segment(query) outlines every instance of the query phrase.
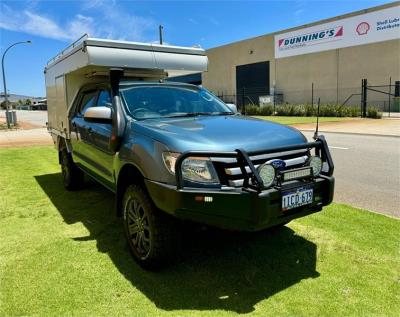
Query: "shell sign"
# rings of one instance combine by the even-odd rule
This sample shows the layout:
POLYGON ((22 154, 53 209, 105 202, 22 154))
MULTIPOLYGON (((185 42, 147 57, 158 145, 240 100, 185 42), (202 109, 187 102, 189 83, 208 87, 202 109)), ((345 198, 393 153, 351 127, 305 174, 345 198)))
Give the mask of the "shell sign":
POLYGON ((370 25, 366 22, 362 22, 359 24, 358 25, 356 29, 357 34, 358 32, 358 35, 363 35, 367 34, 370 28, 370 25))
POLYGON ((290 32, 275 35, 275 58, 280 58, 323 51, 345 47, 354 46, 395 39, 400 39, 400 5, 392 7, 335 21, 297 30, 290 32))

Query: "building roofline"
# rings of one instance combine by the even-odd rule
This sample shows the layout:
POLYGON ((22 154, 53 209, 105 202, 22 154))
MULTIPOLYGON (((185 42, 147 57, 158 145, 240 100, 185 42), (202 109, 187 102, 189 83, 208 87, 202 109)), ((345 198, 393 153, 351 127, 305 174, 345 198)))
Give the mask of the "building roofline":
POLYGON ((298 26, 286 29, 284 29, 269 33, 248 38, 236 41, 218 46, 206 49, 206 51, 212 50, 248 41, 254 40, 259 38, 271 36, 279 34, 284 33, 295 31, 301 29, 310 27, 321 24, 328 23, 334 21, 340 20, 359 15, 372 12, 378 11, 384 9, 393 7, 400 6, 400 0, 392 2, 360 10, 347 13, 329 18, 324 19, 313 22, 308 23, 298 26))

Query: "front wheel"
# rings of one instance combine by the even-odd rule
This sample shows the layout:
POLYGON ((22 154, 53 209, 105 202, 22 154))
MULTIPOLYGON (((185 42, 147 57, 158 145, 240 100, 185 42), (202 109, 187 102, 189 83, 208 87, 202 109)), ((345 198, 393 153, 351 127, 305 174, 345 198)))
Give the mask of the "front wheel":
POLYGON ((124 227, 129 246, 135 260, 143 267, 147 269, 153 269, 158 268, 167 262, 173 259, 179 247, 179 240, 176 220, 156 208, 145 190, 141 186, 135 185, 131 185, 127 187, 124 195, 122 204, 123 212, 124 227))

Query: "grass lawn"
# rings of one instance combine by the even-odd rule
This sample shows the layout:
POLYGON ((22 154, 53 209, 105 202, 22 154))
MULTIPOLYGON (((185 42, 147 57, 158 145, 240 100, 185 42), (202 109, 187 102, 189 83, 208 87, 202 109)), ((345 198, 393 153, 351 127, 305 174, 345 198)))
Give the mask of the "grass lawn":
POLYGON ((158 273, 146 272, 139 268, 130 256, 123 235, 121 223, 114 215, 113 195, 97 185, 89 182, 86 188, 78 192, 67 192, 63 190, 56 153, 52 147, 0 149, 0 316, 21 315, 54 316, 66 315, 117 316, 232 316, 251 313, 257 316, 339 316, 358 315, 400 316, 400 221, 387 217, 342 205, 334 204, 322 212, 290 223, 287 227, 254 234, 233 233, 211 230, 187 233, 182 258, 174 265, 158 273))
MULTIPOLYGON (((315 117, 300 117, 280 116, 253 116, 260 119, 267 120, 287 125, 297 124, 308 123, 316 123, 317 118, 315 117)), ((334 122, 351 120, 355 120, 358 118, 336 117, 320 117, 319 122, 334 122)))

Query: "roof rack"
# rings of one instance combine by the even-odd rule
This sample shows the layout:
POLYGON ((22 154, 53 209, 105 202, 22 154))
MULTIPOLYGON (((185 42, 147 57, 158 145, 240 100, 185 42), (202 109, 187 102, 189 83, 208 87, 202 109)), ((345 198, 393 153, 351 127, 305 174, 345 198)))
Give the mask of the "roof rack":
POLYGON ((73 50, 75 47, 86 39, 89 38, 89 34, 87 33, 85 33, 79 38, 55 56, 48 61, 47 64, 48 66, 51 62, 52 63, 59 59, 67 53, 73 50))

